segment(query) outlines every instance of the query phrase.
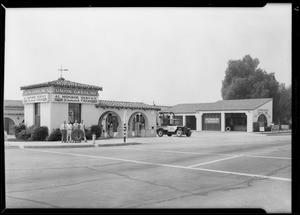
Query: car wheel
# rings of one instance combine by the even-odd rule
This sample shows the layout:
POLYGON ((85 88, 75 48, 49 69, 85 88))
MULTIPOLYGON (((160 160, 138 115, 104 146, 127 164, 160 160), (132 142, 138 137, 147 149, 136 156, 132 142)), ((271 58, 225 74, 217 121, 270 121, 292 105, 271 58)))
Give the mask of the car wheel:
POLYGON ((163 135, 163 130, 158 130, 157 133, 159 137, 162 137, 163 135))
POLYGON ((187 137, 190 137, 191 135, 191 131, 187 131, 186 134, 187 137))
POLYGON ((179 129, 176 131, 176 135, 179 137, 183 136, 182 135, 182 131, 183 130, 179 129))

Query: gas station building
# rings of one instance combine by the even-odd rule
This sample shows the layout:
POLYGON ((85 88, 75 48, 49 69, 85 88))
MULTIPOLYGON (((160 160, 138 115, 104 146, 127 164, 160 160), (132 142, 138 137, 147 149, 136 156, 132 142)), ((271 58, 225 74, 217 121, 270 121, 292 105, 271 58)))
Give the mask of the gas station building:
POLYGON ((50 134, 53 129, 59 128, 63 121, 74 123, 76 119, 79 124, 83 119, 87 129, 93 125, 100 125, 102 132, 101 137, 123 137, 124 123, 128 129, 127 136, 139 136, 143 137, 152 136, 156 136, 156 115, 160 108, 140 102, 127 102, 117 101, 99 100, 99 91, 102 91, 102 87, 69 81, 61 77, 57 80, 27 86, 23 86, 19 89, 23 90, 24 118, 26 126, 47 126, 50 134), (113 135, 108 131, 113 129, 113 135))
POLYGON ((253 99, 231 100, 222 100, 212 103, 202 103, 180 104, 174 106, 166 110, 175 113, 177 119, 181 120, 181 124, 185 125, 193 130, 200 131, 240 131, 253 132, 253 123, 256 122, 261 129, 271 125, 272 121, 273 109, 273 102, 272 98, 267 98, 263 99, 253 99))

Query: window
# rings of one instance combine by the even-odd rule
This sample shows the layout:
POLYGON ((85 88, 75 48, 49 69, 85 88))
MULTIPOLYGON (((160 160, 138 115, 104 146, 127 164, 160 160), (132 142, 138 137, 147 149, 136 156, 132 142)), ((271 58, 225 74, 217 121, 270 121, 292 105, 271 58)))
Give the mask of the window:
POLYGON ((40 103, 34 103, 34 124, 38 127, 40 127, 40 103))
POLYGON ((68 120, 72 123, 74 123, 76 119, 79 124, 81 121, 81 104, 73 103, 69 103, 68 112, 68 120))

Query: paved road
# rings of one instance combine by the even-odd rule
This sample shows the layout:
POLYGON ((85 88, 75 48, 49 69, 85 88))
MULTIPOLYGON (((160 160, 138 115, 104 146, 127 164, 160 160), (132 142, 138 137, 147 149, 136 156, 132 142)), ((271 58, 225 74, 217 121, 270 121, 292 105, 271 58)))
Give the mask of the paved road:
POLYGON ((171 208, 262 208, 269 212, 291 212, 291 135, 267 135, 237 132, 224 133, 218 132, 196 132, 189 138, 185 137, 137 138, 129 140, 143 143, 138 145, 111 147, 54 149, 21 149, 11 146, 5 146, 6 168, 6 203, 8 208, 171 208))

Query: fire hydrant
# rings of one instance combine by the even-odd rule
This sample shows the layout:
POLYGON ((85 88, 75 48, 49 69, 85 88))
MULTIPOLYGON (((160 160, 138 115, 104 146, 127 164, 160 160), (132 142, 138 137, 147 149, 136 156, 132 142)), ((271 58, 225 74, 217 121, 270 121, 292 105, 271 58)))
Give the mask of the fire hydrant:
POLYGON ((95 142, 96 136, 94 132, 92 136, 93 144, 96 146, 94 147, 98 147, 98 146, 95 142))

